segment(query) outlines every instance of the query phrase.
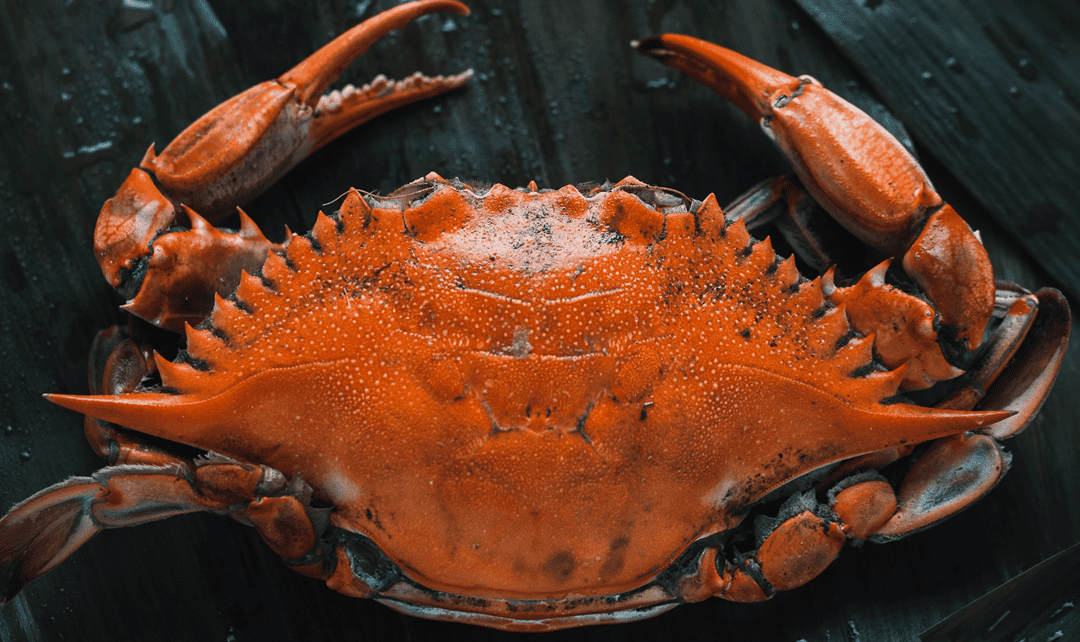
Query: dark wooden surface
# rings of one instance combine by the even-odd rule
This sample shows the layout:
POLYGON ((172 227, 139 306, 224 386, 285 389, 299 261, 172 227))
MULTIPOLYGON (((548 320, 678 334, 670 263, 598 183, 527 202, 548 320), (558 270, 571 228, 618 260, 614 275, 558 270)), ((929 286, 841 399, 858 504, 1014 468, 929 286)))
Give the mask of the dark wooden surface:
POLYGON ((1075 640, 1080 638, 1080 613, 1076 607, 1077 598, 1080 594, 1080 544, 1076 544, 1027 570, 978 599, 920 635, 921 642, 1012 642, 1016 640, 1075 640))
MULTIPOLYGON (((208 108, 251 84, 277 75, 348 26, 390 3, 370 0, 272 0, 256 3, 221 0, 0 0, 0 394, 0 503, 6 506, 69 475, 86 475, 101 465, 83 441, 81 418, 43 402, 42 392, 84 392, 85 357, 95 331, 123 319, 92 258, 90 240, 97 211, 153 140, 162 145, 208 108)), ((785 163, 752 122, 705 90, 629 50, 630 39, 673 30, 717 41, 789 72, 807 73, 864 104, 872 104, 871 87, 900 79, 861 75, 792 0, 663 3, 627 0, 619 2, 472 3, 473 17, 432 16, 380 42, 342 80, 363 83, 379 72, 400 78, 417 69, 434 74, 475 67, 477 78, 460 92, 389 115, 332 144, 247 208, 276 239, 283 224, 306 230, 319 207, 351 185, 385 193, 428 172, 522 185, 531 179, 548 186, 632 175, 700 198, 714 191, 723 204, 763 177, 785 171, 785 163)), ((1080 539, 1080 355, 1074 343, 1054 393, 1033 425, 1009 444, 1015 468, 988 499, 937 528, 892 544, 845 551, 833 566, 807 586, 755 606, 714 601, 685 606, 646 622, 550 634, 547 639, 725 639, 906 641, 978 596, 1080 539)), ((1 640, 386 640, 505 639, 509 634, 405 617, 373 602, 346 598, 288 570, 248 528, 214 516, 195 515, 103 534, 0 610, 1 640)), ((938 188, 983 234, 998 274, 1028 286, 1077 287, 1039 268, 1011 233, 997 226, 939 160, 950 153, 923 146, 918 150, 938 188)), ((1066 127, 1050 111, 1027 115, 1050 133, 1066 127)), ((1080 34, 1052 34, 1076 56, 1080 34)), ((1069 153, 1050 138, 1047 155, 1069 153)), ((1033 30, 1020 10, 1008 18, 1033 30)))

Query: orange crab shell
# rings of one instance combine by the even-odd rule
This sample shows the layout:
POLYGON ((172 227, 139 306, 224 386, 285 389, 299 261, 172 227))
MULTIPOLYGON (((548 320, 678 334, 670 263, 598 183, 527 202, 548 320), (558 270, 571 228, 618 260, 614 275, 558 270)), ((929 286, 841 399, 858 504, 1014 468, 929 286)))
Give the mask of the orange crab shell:
POLYGON ((946 411, 892 402, 906 367, 887 372, 873 366, 872 339, 851 331, 843 308, 825 303, 819 282, 800 278, 791 259, 779 261, 767 240, 754 244, 741 222, 727 224, 712 195, 702 203, 630 179, 583 193, 573 187, 543 193, 496 186, 484 192, 431 175, 382 200, 351 191, 333 218, 321 214, 310 237, 293 237, 283 255, 271 254, 259 276, 244 275, 232 301, 219 300, 208 323, 188 331, 187 353, 175 363, 159 359, 163 391, 94 398, 51 396, 62 405, 145 433, 300 475, 333 507, 332 524, 367 536, 413 580, 427 588, 464 596, 541 599, 618 594, 647 584, 695 540, 738 525, 749 506, 786 482, 821 466, 853 456, 975 429, 1009 413, 946 411))

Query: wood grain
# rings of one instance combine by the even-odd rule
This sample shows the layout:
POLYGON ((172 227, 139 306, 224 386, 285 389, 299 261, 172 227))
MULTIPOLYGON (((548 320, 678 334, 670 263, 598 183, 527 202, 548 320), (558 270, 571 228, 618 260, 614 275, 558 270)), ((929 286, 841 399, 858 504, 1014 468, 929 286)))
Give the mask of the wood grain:
POLYGON ((1080 613, 1075 606, 1080 593, 1080 544, 1077 544, 1025 571, 920 635, 921 642, 1011 642, 1015 640, 1073 640, 1080 636, 1080 613))

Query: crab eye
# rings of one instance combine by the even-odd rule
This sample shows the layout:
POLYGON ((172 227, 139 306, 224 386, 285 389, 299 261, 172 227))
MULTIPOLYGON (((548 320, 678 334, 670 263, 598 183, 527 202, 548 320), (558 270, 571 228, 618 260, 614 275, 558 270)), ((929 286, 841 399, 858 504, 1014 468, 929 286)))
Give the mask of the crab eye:
POLYGON ((773 101, 773 107, 778 109, 786 106, 791 101, 791 97, 787 94, 782 94, 773 101))

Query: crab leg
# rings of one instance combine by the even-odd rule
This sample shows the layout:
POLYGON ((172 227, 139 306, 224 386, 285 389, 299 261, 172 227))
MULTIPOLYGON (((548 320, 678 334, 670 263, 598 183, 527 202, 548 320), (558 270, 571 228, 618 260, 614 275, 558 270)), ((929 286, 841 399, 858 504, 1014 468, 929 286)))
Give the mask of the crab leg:
POLYGON ((770 222, 774 222, 797 256, 819 273, 837 263, 837 258, 849 254, 844 249, 844 242, 848 236, 832 218, 816 215, 820 208, 794 176, 786 175, 763 180, 722 209, 726 221, 742 220, 750 232, 770 222))
MULTIPOLYGON (((1007 410, 1015 412, 1013 416, 982 429, 982 433, 998 439, 1008 438, 1017 434, 1027 426, 1038 412, 1046 398, 1061 366, 1067 346, 1071 327, 1071 316, 1068 304, 1061 292, 1052 288, 1043 288, 1032 294, 1023 293, 1008 310, 1003 324, 1007 328, 1001 341, 1007 346, 990 353, 993 359, 984 359, 984 369, 993 375, 986 377, 987 383, 980 385, 986 394, 977 401, 978 409, 1007 410), (1014 326, 1026 321, 1034 304, 1035 310, 1034 318, 1022 339, 1016 339, 1017 331, 1014 326)), ((1001 284, 1009 286, 1015 291, 1019 288, 1010 284, 1001 284)), ((938 407, 947 407, 943 402, 938 407)))
POLYGON ((297 571, 326 580, 332 576, 337 554, 321 538, 328 525, 328 510, 310 507, 311 488, 295 477, 291 483, 277 470, 243 463, 215 454, 190 464, 177 461, 167 466, 123 465, 103 468, 90 477, 75 477, 47 488, 14 507, 0 522, 0 604, 9 600, 27 583, 52 569, 103 529, 133 526, 190 512, 205 511, 228 514, 255 527, 264 540, 297 571))
POLYGON ((102 208, 95 232, 95 252, 107 281, 132 300, 126 309, 154 324, 176 330, 203 317, 211 308, 213 291, 226 296, 236 284, 241 270, 256 272, 270 250, 275 249, 247 217, 241 216, 242 227, 237 234, 218 232, 210 226, 264 190, 312 152, 352 128, 394 108, 460 87, 471 77, 471 70, 454 76, 431 78, 417 74, 403 81, 390 81, 381 76, 363 88, 350 87, 323 95, 348 64, 382 36, 426 14, 446 10, 467 15, 469 9, 455 0, 419 0, 392 8, 356 26, 278 78, 255 86, 214 108, 179 135, 158 155, 152 146, 115 195, 102 208), (165 232, 181 225, 191 225, 191 232, 165 232))
MULTIPOLYGON (((129 330, 118 326, 114 326, 98 333, 91 346, 88 370, 88 386, 91 394, 126 394, 134 392, 148 374, 156 370, 153 351, 141 346, 133 339, 129 330)), ((111 465, 126 464, 155 465, 172 465, 185 463, 182 459, 153 445, 140 442, 110 422, 87 416, 84 421, 84 428, 87 439, 94 451, 111 465)))
POLYGON ((1071 322, 1068 306, 1060 292, 1046 287, 1032 295, 1012 284, 1001 284, 998 294, 1001 324, 991 337, 989 349, 976 366, 966 374, 967 382, 935 407, 957 409, 1010 410, 1013 415, 970 434, 956 435, 934 441, 906 475, 898 491, 898 508, 891 518, 871 535, 872 541, 890 541, 928 527, 973 504, 999 482, 1008 468, 1010 457, 997 441, 1015 436, 1028 425, 1040 408, 1058 371, 1067 345, 1071 322))

